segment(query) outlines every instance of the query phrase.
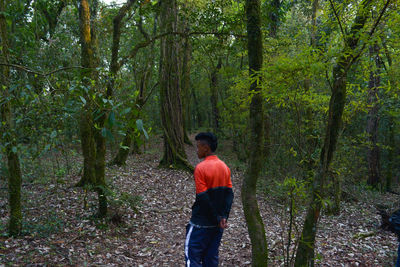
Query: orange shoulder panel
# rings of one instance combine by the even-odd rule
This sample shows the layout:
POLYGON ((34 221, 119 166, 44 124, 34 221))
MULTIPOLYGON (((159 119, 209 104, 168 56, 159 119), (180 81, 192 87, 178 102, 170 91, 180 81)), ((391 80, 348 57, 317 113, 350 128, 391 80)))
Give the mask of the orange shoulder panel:
POLYGON ((197 165, 194 172, 196 188, 196 194, 198 194, 206 191, 209 189, 217 187, 227 187, 232 188, 232 185, 230 177, 231 175, 230 169, 228 168, 224 162, 215 157, 216 158, 205 160, 197 165))

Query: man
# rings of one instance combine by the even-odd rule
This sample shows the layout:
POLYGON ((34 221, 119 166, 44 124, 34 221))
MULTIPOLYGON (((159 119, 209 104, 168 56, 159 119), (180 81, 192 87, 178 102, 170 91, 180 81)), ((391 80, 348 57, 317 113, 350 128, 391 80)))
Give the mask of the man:
POLYGON ((202 266, 207 267, 218 266, 218 251, 224 228, 228 227, 227 221, 233 200, 232 184, 230 179, 231 173, 226 164, 217 157, 214 153, 217 147, 217 139, 215 135, 211 133, 199 133, 195 138, 197 145, 197 151, 198 159, 205 159, 196 166, 194 173, 195 184, 196 188, 196 199, 192 209, 192 215, 186 231, 185 254, 186 266, 195 267, 202 266))

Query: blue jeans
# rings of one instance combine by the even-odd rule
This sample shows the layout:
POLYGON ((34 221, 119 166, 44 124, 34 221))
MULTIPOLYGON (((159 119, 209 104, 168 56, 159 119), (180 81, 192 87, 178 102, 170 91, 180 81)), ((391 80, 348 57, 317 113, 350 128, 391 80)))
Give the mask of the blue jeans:
POLYGON ((185 255, 186 267, 217 267, 219 258, 218 253, 219 247, 223 232, 223 229, 218 227, 206 228, 201 228, 193 226, 188 224, 186 228, 185 255))
POLYGON ((398 250, 398 254, 396 263, 395 267, 400 267, 400 241, 399 243, 398 250))

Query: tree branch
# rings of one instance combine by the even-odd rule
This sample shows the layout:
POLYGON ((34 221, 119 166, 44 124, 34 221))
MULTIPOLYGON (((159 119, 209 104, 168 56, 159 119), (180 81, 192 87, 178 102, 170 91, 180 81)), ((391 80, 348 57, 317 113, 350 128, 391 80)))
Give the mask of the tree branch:
MULTIPOLYGON (((371 30, 369 33, 369 38, 372 36, 380 22, 388 6, 389 6, 390 0, 387 0, 387 1, 381 11, 379 15, 379 16, 371 29, 371 30)), ((367 42, 366 42, 365 42, 357 55, 354 57, 353 58, 352 62, 354 62, 360 57, 366 46, 367 42)))
POLYGON ((339 24, 341 31, 341 32, 343 36, 345 41, 346 41, 346 34, 343 28, 339 17, 333 4, 332 0, 329 0, 331 6, 335 16, 339 24))
POLYGON ((15 64, 7 63, 0 62, 0 66, 7 66, 24 71, 28 73, 35 74, 39 76, 41 76, 46 77, 58 72, 67 70, 72 69, 88 69, 86 68, 81 66, 77 66, 65 67, 51 71, 47 72, 42 72, 30 69, 30 68, 20 65, 15 64))
POLYGON ((387 1, 380 13, 378 18, 376 22, 371 30, 369 34, 369 36, 373 36, 372 35, 376 29, 382 18, 382 17, 386 10, 390 2, 390 0, 387 0, 387 1))
POLYGON ((214 35, 218 36, 225 35, 230 35, 241 38, 246 38, 247 36, 245 35, 233 34, 229 32, 202 32, 194 31, 196 32, 191 32, 187 33, 183 32, 169 32, 160 34, 153 37, 143 42, 139 43, 133 47, 128 56, 125 57, 120 60, 118 68, 120 68, 127 63, 128 60, 134 58, 140 49, 146 47, 157 40, 168 35, 173 35, 171 34, 178 35, 184 37, 186 37, 194 35, 214 35))

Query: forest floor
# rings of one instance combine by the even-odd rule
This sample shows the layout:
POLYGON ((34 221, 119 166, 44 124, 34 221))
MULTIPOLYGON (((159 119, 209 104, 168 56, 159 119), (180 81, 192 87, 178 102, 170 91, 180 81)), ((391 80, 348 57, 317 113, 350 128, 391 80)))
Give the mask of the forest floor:
MULTIPOLYGON (((4 235, 8 216, 7 206, 6 181, 0 178, 0 199, 0 266, 172 266, 184 266, 184 253, 185 227, 190 217, 195 191, 192 175, 181 171, 157 168, 162 149, 159 141, 140 155, 131 155, 124 167, 107 167, 107 178, 114 191, 110 205, 110 215, 120 214, 121 218, 114 216, 114 222, 97 220, 92 217, 96 209, 96 195, 72 186, 80 179, 76 173, 65 178, 64 183, 54 180, 25 184, 22 191, 24 224, 24 236, 17 238, 10 238, 4 235), (130 201, 121 202, 114 199, 130 196, 140 196, 140 205, 135 209, 126 204, 130 201), (87 199, 87 209, 83 206, 87 199)), ((364 197, 361 201, 343 202, 340 216, 323 215, 319 225, 316 244, 317 266, 393 266, 398 244, 394 235, 380 229, 380 218, 375 207, 376 202, 391 203, 397 200, 394 195, 374 193, 374 197, 364 197)), ((235 197, 229 221, 229 227, 224 233, 220 250, 220 266, 249 266, 251 258, 251 249, 241 205, 240 190, 243 173, 235 168, 231 168, 235 197)), ((269 194, 260 194, 259 203, 266 230, 267 239, 269 247, 269 266, 283 266, 286 253, 287 211, 277 198, 269 194)), ((193 164, 198 164, 195 148, 187 145, 187 154, 193 164)), ((230 159, 222 155, 219 157, 229 164, 230 159)), ((302 222, 301 216, 295 221, 302 222)), ((133 204, 138 201, 131 198, 133 204)))

